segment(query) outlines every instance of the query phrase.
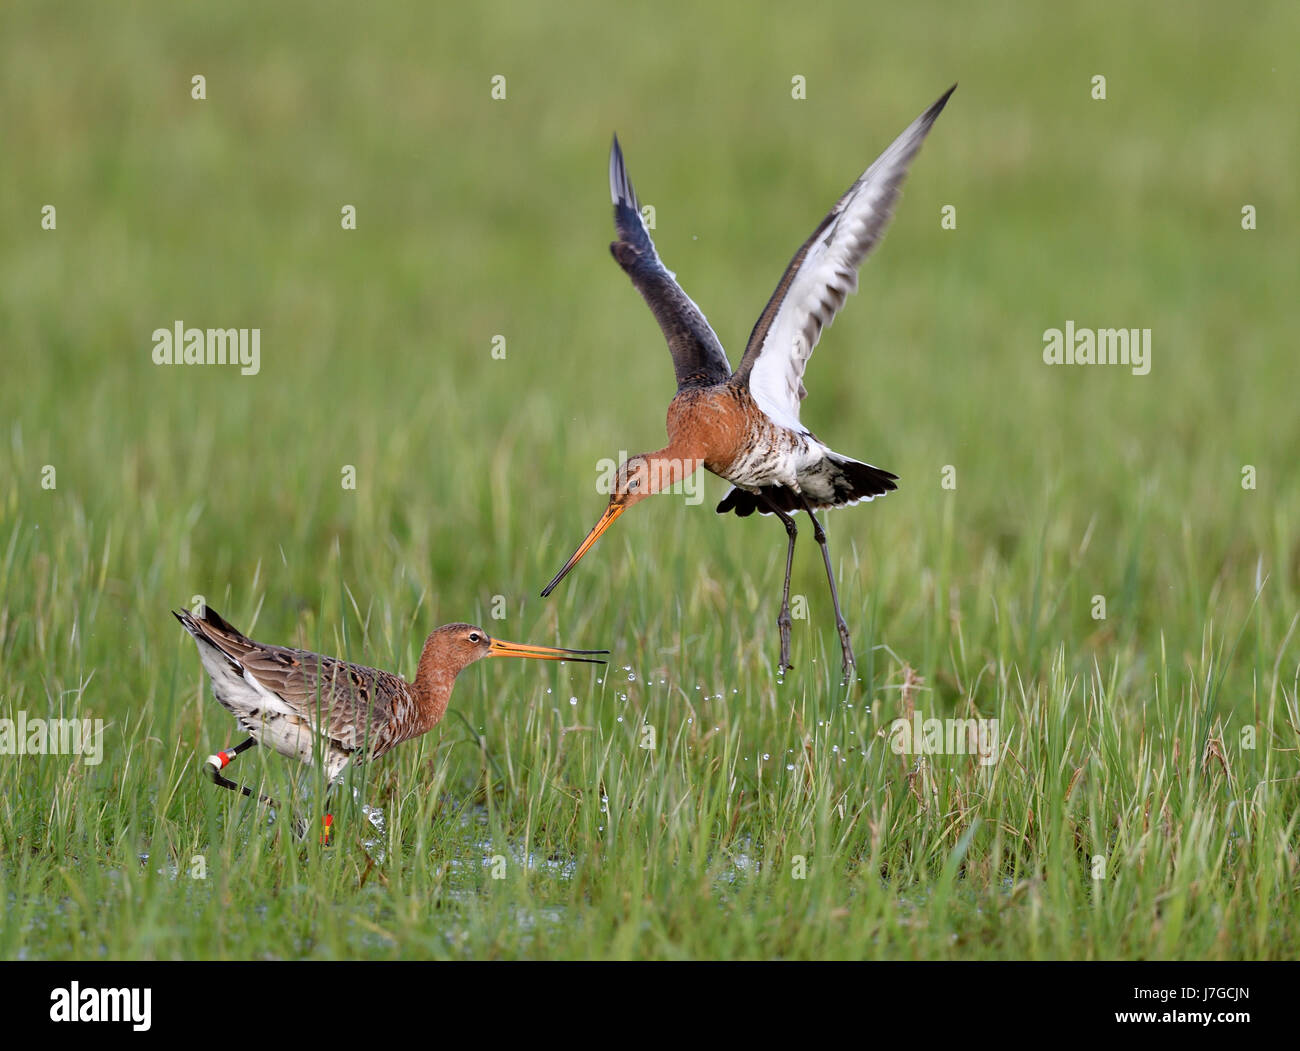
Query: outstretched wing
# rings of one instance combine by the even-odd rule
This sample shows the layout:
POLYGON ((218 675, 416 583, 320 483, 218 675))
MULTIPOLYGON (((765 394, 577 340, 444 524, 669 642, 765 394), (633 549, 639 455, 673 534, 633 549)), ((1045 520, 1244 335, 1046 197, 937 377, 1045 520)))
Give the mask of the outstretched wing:
POLYGON ((909 166, 956 85, 948 91, 906 129, 845 193, 793 258, 755 326, 733 382, 747 384, 755 400, 769 417, 786 426, 800 430, 799 407, 806 392, 802 380, 805 368, 823 328, 830 324, 850 293, 856 290, 858 268, 884 234, 909 166))
POLYGON ((719 384, 726 381, 731 373, 729 362, 717 337, 699 308, 679 286, 674 275, 661 262, 642 219, 638 202, 627 173, 621 149, 616 136, 611 148, 609 173, 616 231, 619 239, 611 244, 610 251, 650 307, 666 339, 673 359, 678 388, 719 384))

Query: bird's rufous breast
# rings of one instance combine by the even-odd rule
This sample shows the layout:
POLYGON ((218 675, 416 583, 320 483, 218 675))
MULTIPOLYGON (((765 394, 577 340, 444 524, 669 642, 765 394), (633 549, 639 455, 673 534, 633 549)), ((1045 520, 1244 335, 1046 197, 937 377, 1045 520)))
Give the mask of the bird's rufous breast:
POLYGON ((753 421, 745 403, 747 400, 757 410, 746 392, 725 384, 711 387, 684 390, 678 393, 669 406, 666 423, 671 448, 687 450, 715 474, 724 474, 726 468, 740 456, 748 443, 753 421))

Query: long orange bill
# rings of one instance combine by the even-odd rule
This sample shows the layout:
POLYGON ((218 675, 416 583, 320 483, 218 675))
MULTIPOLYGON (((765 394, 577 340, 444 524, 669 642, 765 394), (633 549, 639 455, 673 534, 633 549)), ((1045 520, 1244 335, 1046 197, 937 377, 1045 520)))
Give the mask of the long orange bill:
POLYGON ((545 660, 564 661, 604 664, 608 662, 595 655, 609 654, 609 650, 575 650, 528 645, 492 639, 489 644, 489 657, 516 657, 545 660))
POLYGON ((590 533, 560 571, 541 593, 541 597, 547 597, 608 528, 626 509, 627 505, 611 503, 590 533))

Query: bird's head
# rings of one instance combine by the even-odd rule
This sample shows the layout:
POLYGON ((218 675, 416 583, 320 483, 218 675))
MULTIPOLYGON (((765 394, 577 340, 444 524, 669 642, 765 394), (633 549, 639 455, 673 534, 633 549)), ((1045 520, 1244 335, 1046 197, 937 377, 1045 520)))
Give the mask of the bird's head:
POLYGON ((660 491, 669 479, 667 471, 647 454, 632 456, 619 466, 615 474, 611 491, 611 505, 618 505, 625 509, 660 491))
POLYGON ((437 628, 428 638, 425 648, 425 658, 457 673, 476 661, 490 657, 514 657, 545 660, 593 663, 607 663, 599 657, 609 651, 572 650, 509 642, 491 637, 483 628, 467 623, 452 623, 437 628))
POLYGON ((601 536, 627 509, 675 482, 682 474, 683 470, 674 470, 673 461, 657 460, 647 453, 631 457, 620 464, 614 476, 609 503, 600 519, 565 565, 541 593, 546 598, 601 536))

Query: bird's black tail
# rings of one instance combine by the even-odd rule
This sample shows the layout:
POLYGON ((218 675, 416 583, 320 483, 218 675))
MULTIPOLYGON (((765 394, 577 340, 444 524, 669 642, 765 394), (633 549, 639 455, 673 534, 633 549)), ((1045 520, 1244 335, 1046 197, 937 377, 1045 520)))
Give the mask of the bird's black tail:
POLYGON ((898 476, 886 470, 861 462, 846 458, 837 458, 832 461, 833 468, 831 476, 835 496, 825 506, 840 507, 871 499, 897 489, 896 483, 898 476))
POLYGON ((801 495, 814 510, 821 510, 849 506, 862 501, 869 501, 896 489, 897 475, 871 465, 836 455, 827 458, 812 472, 800 478, 802 495, 784 486, 767 486, 755 492, 733 486, 716 508, 719 515, 734 511, 739 517, 746 517, 754 513, 771 514, 770 504, 789 515, 805 507, 801 495))
POLYGON ((237 640, 243 640, 247 638, 242 632, 226 621, 209 606, 204 605, 197 618, 187 610, 173 610, 173 615, 193 634, 197 637, 203 635, 202 630, 197 626, 201 623, 208 625, 237 640))

